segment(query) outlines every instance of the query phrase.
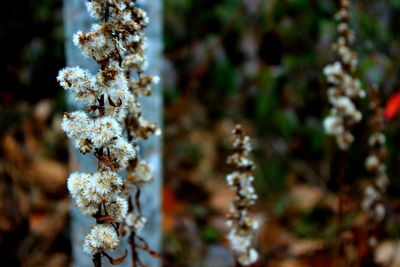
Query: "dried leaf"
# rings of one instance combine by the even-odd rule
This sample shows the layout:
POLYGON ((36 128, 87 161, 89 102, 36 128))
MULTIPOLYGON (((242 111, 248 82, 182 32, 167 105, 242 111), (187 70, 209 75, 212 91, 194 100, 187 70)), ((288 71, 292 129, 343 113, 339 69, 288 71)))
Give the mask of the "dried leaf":
POLYGON ((116 165, 115 163, 110 160, 110 159, 105 156, 98 156, 97 159, 104 165, 110 168, 114 171, 115 171, 117 166, 116 165))
POLYGON ((110 96, 108 96, 108 100, 110 105, 114 107, 119 107, 122 105, 122 101, 119 97, 118 100, 117 104, 114 103, 110 96))
POLYGON ((89 114, 90 118, 96 118, 104 116, 104 108, 102 106, 96 105, 94 105, 89 107, 89 112, 93 113, 94 112, 98 110, 99 115, 98 113, 98 115, 89 114))
POLYGON ((120 257, 115 259, 109 255, 105 252, 102 253, 109 261, 112 265, 117 265, 121 264, 124 261, 128 254, 128 252, 126 249, 124 254, 120 257))
POLYGON ((153 257, 158 258, 161 256, 158 253, 148 247, 149 246, 136 244, 135 243, 135 247, 146 251, 153 257))

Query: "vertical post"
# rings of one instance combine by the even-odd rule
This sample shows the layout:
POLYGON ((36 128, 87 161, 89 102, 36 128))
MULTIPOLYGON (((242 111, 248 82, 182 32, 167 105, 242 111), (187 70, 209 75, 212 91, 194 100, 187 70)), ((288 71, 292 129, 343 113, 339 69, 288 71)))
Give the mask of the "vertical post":
MULTIPOLYGON (((143 205, 143 215, 148 219, 148 224, 140 235, 149 243, 149 246, 159 253, 161 249, 161 203, 162 165, 162 150, 160 137, 153 137, 148 140, 144 141, 140 144, 141 152, 141 157, 150 163, 154 170, 154 181, 150 184, 143 187, 141 198, 143 205)), ((65 51, 67 66, 79 66, 94 73, 99 69, 93 59, 84 58, 79 49, 73 45, 72 38, 73 34, 79 31, 88 31, 93 21, 86 9, 85 0, 64 0, 64 5, 65 51)), ((150 19, 150 23, 146 31, 146 35, 148 39, 148 48, 147 55, 149 68, 148 69, 148 74, 155 75, 160 75, 162 42, 161 38, 162 34, 162 24, 161 13, 162 7, 161 0, 153 0, 151 1, 140 1, 141 6, 148 14, 150 19)), ((88 218, 81 214, 77 208, 71 208, 71 233, 73 266, 81 267, 92 266, 91 256, 84 253, 82 249, 82 241, 85 235, 89 230, 89 226, 92 219, 88 218)), ((162 95, 160 83, 154 87, 152 96, 141 99, 143 110, 143 116, 148 120, 156 123, 161 129, 162 123, 162 95)), ((76 166, 80 171, 88 172, 95 171, 98 163, 92 155, 82 155, 75 149, 71 147, 71 158, 72 166, 76 166)), ((143 263, 149 267, 157 267, 161 265, 161 259, 153 258, 145 252, 141 252, 141 258, 143 263)), ((79 108, 69 95, 67 98, 69 109, 74 110, 79 108)), ((125 245, 127 240, 121 240, 121 248, 116 255, 121 254, 124 248, 129 248, 125 245)), ((130 257, 127 257, 120 267, 131 266, 130 257)), ((109 266, 104 259, 103 266, 109 266)))
MULTIPOLYGON (((157 252, 161 252, 161 241, 162 237, 161 230, 161 206, 162 194, 161 190, 162 180, 162 143, 159 136, 153 136, 139 144, 141 149, 141 156, 153 167, 154 173, 154 181, 142 188, 141 203, 143 203, 143 216, 148 219, 148 223, 141 234, 148 242, 150 247, 157 252)), ((142 0, 137 2, 148 14, 150 22, 145 32, 148 39, 148 49, 146 54, 148 61, 148 68, 147 73, 151 75, 160 75, 162 60, 161 56, 162 48, 162 4, 161 0, 142 0)), ((162 128, 162 109, 163 103, 160 83, 153 87, 153 94, 149 97, 144 97, 140 100, 143 110, 143 117, 151 122, 156 122, 159 127, 162 128)), ((146 266, 153 267, 161 266, 161 260, 150 256, 146 253, 141 253, 140 256, 146 266)))

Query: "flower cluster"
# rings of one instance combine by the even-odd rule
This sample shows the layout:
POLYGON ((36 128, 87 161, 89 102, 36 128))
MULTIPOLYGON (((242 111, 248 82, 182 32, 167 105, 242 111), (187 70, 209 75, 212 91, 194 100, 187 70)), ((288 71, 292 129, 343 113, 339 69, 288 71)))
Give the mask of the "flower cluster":
POLYGON ((251 146, 249 137, 244 134, 242 126, 236 125, 233 132, 234 138, 233 145, 234 149, 234 153, 227 158, 227 163, 234 165, 236 170, 226 177, 229 186, 237 192, 229 215, 227 223, 232 228, 228 235, 231 246, 238 254, 238 260, 241 265, 249 265, 258 260, 258 253, 255 249, 251 247, 252 236, 259 225, 248 216, 249 208, 250 207, 255 204, 257 197, 254 187, 252 185, 254 178, 251 173, 254 169, 254 163, 250 158, 251 146))
POLYGON ((96 224, 92 229, 90 233, 85 237, 84 244, 84 248, 86 252, 92 254, 103 251, 105 249, 116 249, 119 244, 119 239, 114 227, 110 224, 96 224))
MULTIPOLYGON (((145 54, 147 47, 147 40, 143 32, 150 21, 145 11, 137 7, 135 1, 130 1, 127 0, 123 1, 130 13, 130 17, 134 22, 136 26, 131 28, 132 30, 129 35, 122 35, 120 39, 123 40, 118 46, 123 59, 120 66, 129 77, 127 86, 129 91, 133 96, 132 100, 129 104, 125 120, 125 124, 128 140, 133 140, 138 141, 147 139, 152 135, 159 135, 161 132, 155 123, 150 122, 143 118, 142 114, 141 105, 139 102, 140 97, 148 97, 152 95, 151 86, 158 83, 160 79, 158 76, 145 75, 143 74, 147 67, 147 62, 145 54)), ((130 202, 128 214, 124 224, 124 228, 125 232, 135 235, 143 229, 148 220, 141 215, 141 203, 137 196, 132 203, 131 192, 136 190, 136 195, 140 195, 140 188, 153 180, 153 171, 151 166, 137 155, 136 159, 129 162, 127 169, 127 178, 124 182, 124 189, 123 193, 130 202)), ((93 7, 93 13, 98 8, 93 7)))
POLYGON ((100 65, 100 69, 95 75, 78 67, 68 67, 60 71, 57 79, 61 86, 72 93, 76 101, 86 106, 86 110, 69 113, 65 113, 62 123, 62 128, 73 141, 76 147, 83 154, 93 152, 98 161, 98 170, 93 173, 72 173, 68 179, 68 188, 82 213, 95 218, 97 224, 91 227, 91 232, 85 236, 84 249, 87 253, 101 255, 106 249, 115 249, 119 243, 117 226, 127 218, 128 225, 135 225, 138 230, 139 220, 143 225, 144 220, 132 219, 128 211, 131 205, 126 198, 121 197, 121 191, 125 186, 123 181, 117 173, 132 168, 132 164, 139 166, 136 174, 139 178, 125 180, 130 182, 135 181, 142 184, 151 180, 151 168, 137 159, 137 149, 135 143, 139 138, 147 138, 149 132, 156 133, 156 126, 141 118, 140 105, 138 101, 138 93, 150 95, 149 85, 158 81, 157 77, 139 75, 145 70, 147 64, 145 56, 146 45, 146 39, 142 32, 148 23, 148 17, 144 11, 136 7, 135 1, 125 0, 86 0, 87 8, 91 16, 103 22, 92 26, 90 32, 77 32, 73 38, 73 42, 81 51, 84 56, 94 59, 100 65), (129 80, 130 70, 136 70, 140 78, 136 81, 129 80))
POLYGON ((92 216, 99 212, 99 209, 103 208, 111 217, 117 221, 120 221, 124 219, 126 215, 128 207, 126 200, 118 196, 121 190, 122 180, 115 172, 101 169, 99 171, 93 174, 87 173, 72 173, 68 179, 68 188, 74 198, 77 205, 83 214, 88 216, 92 216))
POLYGON ((333 45, 333 49, 338 56, 339 60, 325 67, 323 72, 326 77, 328 82, 331 86, 328 89, 328 100, 332 106, 329 116, 324 119, 324 128, 326 133, 335 137, 339 148, 346 151, 354 140, 350 127, 358 122, 362 119, 362 114, 357 109, 354 103, 355 99, 365 97, 365 91, 362 90, 360 81, 353 76, 357 66, 357 54, 349 47, 354 43, 355 39, 353 31, 349 27, 349 0, 341 0, 341 6, 337 16, 339 23, 337 27, 339 35, 337 42, 333 45))
MULTIPOLYGON (((161 132, 155 123, 150 122, 143 118, 142 113, 141 105, 139 101, 140 97, 148 97, 152 95, 151 86, 157 84, 160 80, 158 76, 145 75, 147 64, 146 54, 147 46, 147 39, 143 32, 149 22, 146 12, 137 6, 136 1, 126 0, 109 0, 107 5, 104 0, 93 0, 87 2, 88 8, 91 14, 95 17, 102 20, 108 19, 109 23, 104 30, 112 32, 112 38, 115 42, 116 53, 104 45, 109 54, 118 59, 119 66, 127 79, 125 85, 127 86, 127 90, 131 96, 127 104, 123 119, 127 140, 131 142, 135 142, 148 139, 151 135, 159 135, 161 132), (102 12, 108 7, 108 13, 102 12)), ((140 158, 139 151, 139 147, 135 147, 137 154, 135 158, 127 162, 127 178, 124 180, 122 194, 128 202, 127 214, 125 219, 121 225, 121 233, 128 236, 128 241, 132 248, 132 264, 135 266, 141 262, 135 250, 139 247, 150 253, 153 256, 159 255, 150 249, 144 239, 137 234, 147 225, 147 219, 142 214, 140 199, 141 187, 150 183, 153 179, 153 170, 150 164, 140 158)), ((102 60, 98 55, 93 54, 92 57, 102 60)), ((121 101, 113 102, 120 106, 121 101)), ((83 40, 89 35, 85 34, 83 40)), ((90 49, 88 53, 94 53, 90 49)))
POLYGON ((389 182, 386 171, 385 160, 387 156, 386 143, 385 135, 383 133, 384 128, 383 117, 383 110, 380 104, 379 92, 376 87, 372 87, 370 91, 371 107, 372 112, 370 120, 371 135, 368 140, 368 144, 370 152, 365 162, 365 166, 367 170, 373 178, 372 183, 365 188, 364 195, 362 202, 362 208, 366 213, 370 222, 371 227, 370 244, 373 246, 376 242, 376 238, 374 235, 374 227, 378 225, 386 216, 386 208, 384 204, 384 192, 385 192, 389 182))

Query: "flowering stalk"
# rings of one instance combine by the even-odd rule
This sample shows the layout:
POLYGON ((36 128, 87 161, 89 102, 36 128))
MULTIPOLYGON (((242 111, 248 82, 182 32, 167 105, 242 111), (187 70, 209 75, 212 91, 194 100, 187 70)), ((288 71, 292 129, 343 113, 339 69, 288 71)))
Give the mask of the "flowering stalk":
POLYGON ((251 247, 251 242, 254 231, 259 225, 248 216, 249 208, 254 205, 257 196, 252 185, 254 178, 252 175, 254 168, 254 163, 250 158, 251 146, 249 137, 244 134, 243 129, 241 125, 236 125, 233 131, 233 142, 234 152, 228 158, 226 163, 234 165, 235 171, 229 174, 226 178, 229 186, 236 191, 236 195, 231 208, 231 210, 228 216, 227 224, 232 228, 228 235, 229 240, 232 248, 238 255, 238 262, 243 265, 249 265, 258 260, 258 253, 255 249, 251 247))
POLYGON ((362 119, 362 114, 357 109, 354 103, 354 100, 365 97, 365 91, 362 90, 360 81, 355 77, 355 73, 357 65, 357 54, 349 47, 354 43, 355 39, 354 33, 349 27, 349 0, 340 0, 340 9, 336 16, 339 21, 337 28, 339 35, 337 42, 333 44, 332 48, 336 53, 339 60, 325 67, 323 72, 331 86, 328 89, 328 100, 332 106, 329 116, 324 119, 324 128, 326 133, 335 137, 338 147, 342 150, 347 150, 355 139, 351 132, 351 127, 362 119))
MULTIPOLYGON (((152 95, 150 86, 159 82, 159 76, 142 75, 147 67, 147 60, 145 54, 147 47, 147 40, 143 32, 149 21, 147 14, 141 9, 137 7, 135 1, 128 1, 132 19, 141 26, 133 31, 132 36, 127 36, 121 53, 123 58, 122 67, 127 77, 131 77, 135 75, 137 79, 131 78, 128 82, 129 91, 134 95, 133 102, 128 107, 125 123, 128 140, 134 140, 138 141, 147 139, 152 135, 160 135, 161 131, 157 127, 156 123, 150 123, 142 117, 142 112, 138 97, 148 97, 152 95)), ((144 239, 138 235, 147 223, 147 219, 142 216, 142 212, 140 200, 141 187, 149 183, 153 180, 153 170, 151 166, 137 155, 136 159, 129 162, 127 170, 127 178, 124 183, 124 194, 129 203, 128 213, 125 221, 123 231, 124 235, 128 235, 128 241, 131 247, 132 266, 143 265, 136 250, 138 248, 145 250, 153 257, 158 257, 158 253, 152 250, 144 239), (132 192, 136 192, 134 197, 132 197, 132 192)))
MULTIPOLYGON (((102 23, 92 25, 91 31, 87 33, 77 32, 73 39, 75 45, 79 47, 84 55, 95 60, 100 66, 100 70, 94 75, 78 67, 66 68, 60 71, 57 79, 63 88, 72 92, 76 101, 86 106, 86 111, 78 111, 70 113, 65 113, 62 123, 62 128, 73 141, 77 149, 84 154, 92 152, 98 160, 98 170, 93 173, 72 173, 68 179, 68 188, 81 212, 96 219, 96 224, 91 227, 90 233, 86 235, 84 242, 84 251, 93 255, 93 261, 96 267, 101 265, 101 257, 105 256, 114 264, 121 262, 124 257, 115 260, 104 251, 115 249, 119 244, 119 225, 129 218, 128 211, 133 208, 126 198, 121 197, 121 190, 127 191, 126 183, 119 177, 118 173, 138 162, 135 141, 140 135, 133 135, 128 123, 133 113, 140 113, 137 97, 137 93, 129 80, 129 68, 135 68, 141 73, 145 67, 145 40, 141 32, 148 23, 148 19, 145 12, 135 7, 135 3, 129 0, 86 0, 86 5, 91 16, 102 21, 102 23), (124 131, 127 127, 129 132, 124 131)), ((155 126, 142 122, 133 127, 142 129, 144 125, 154 133, 155 126)), ((150 76, 145 76, 148 85, 157 79, 150 76)), ((141 180, 149 181, 148 175, 139 175, 141 180)))
POLYGON ((383 133, 384 129, 383 110, 380 103, 379 93, 376 87, 371 87, 369 94, 371 102, 370 104, 372 112, 369 123, 371 131, 368 141, 369 149, 370 151, 365 163, 366 168, 373 178, 372 183, 365 188, 364 195, 362 202, 362 208, 367 215, 369 223, 369 244, 372 248, 376 245, 377 241, 376 231, 386 214, 386 209, 384 203, 384 192, 385 192, 389 182, 386 171, 385 160, 387 156, 386 143, 386 139, 383 133))
MULTIPOLYGON (((339 149, 346 151, 354 141, 354 137, 351 132, 351 128, 362 119, 362 113, 356 107, 354 101, 365 96, 365 91, 362 90, 360 81, 355 76, 357 65, 357 54, 350 47, 355 41, 355 37, 354 33, 349 26, 350 14, 349 10, 350 4, 350 0, 340 0, 340 8, 336 15, 339 22, 337 28, 339 36, 336 42, 331 46, 339 59, 332 64, 327 65, 323 71, 330 86, 327 93, 329 102, 332 105, 329 116, 324 119, 324 129, 327 134, 335 137, 339 149)), ((343 228, 344 202, 347 199, 344 191, 345 185, 344 179, 345 177, 344 172, 346 161, 346 154, 342 154, 341 159, 339 163, 340 169, 337 179, 339 185, 338 198, 338 212, 337 210, 338 236, 339 236, 335 254, 335 260, 339 260, 339 255, 345 253, 344 244, 341 239, 343 228)))

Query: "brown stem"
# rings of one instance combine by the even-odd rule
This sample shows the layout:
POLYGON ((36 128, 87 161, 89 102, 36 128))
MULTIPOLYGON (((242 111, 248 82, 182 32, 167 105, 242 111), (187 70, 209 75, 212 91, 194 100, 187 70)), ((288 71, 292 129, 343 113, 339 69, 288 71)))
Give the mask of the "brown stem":
POLYGON ((337 179, 338 183, 338 205, 336 217, 337 227, 337 240, 335 251, 335 260, 336 264, 340 264, 340 259, 344 256, 344 244, 342 240, 342 236, 344 228, 343 218, 345 214, 344 210, 345 188, 345 169, 347 161, 347 154, 341 152, 340 161, 340 166, 339 164, 340 171, 337 179))
POLYGON ((141 207, 140 196, 141 192, 140 187, 136 186, 136 191, 137 189, 135 196, 135 203, 138 210, 139 214, 141 214, 141 207))
POLYGON ((132 251, 131 255, 132 261, 132 267, 142 266, 146 266, 140 261, 139 256, 136 249, 136 245, 135 238, 136 234, 135 231, 131 231, 128 241, 131 246, 131 251, 132 251))
POLYGON ((102 266, 101 259, 101 254, 102 253, 98 252, 94 254, 92 259, 94 266, 95 267, 100 267, 102 266))
POLYGON ((242 267, 242 265, 234 255, 235 267, 242 267))

